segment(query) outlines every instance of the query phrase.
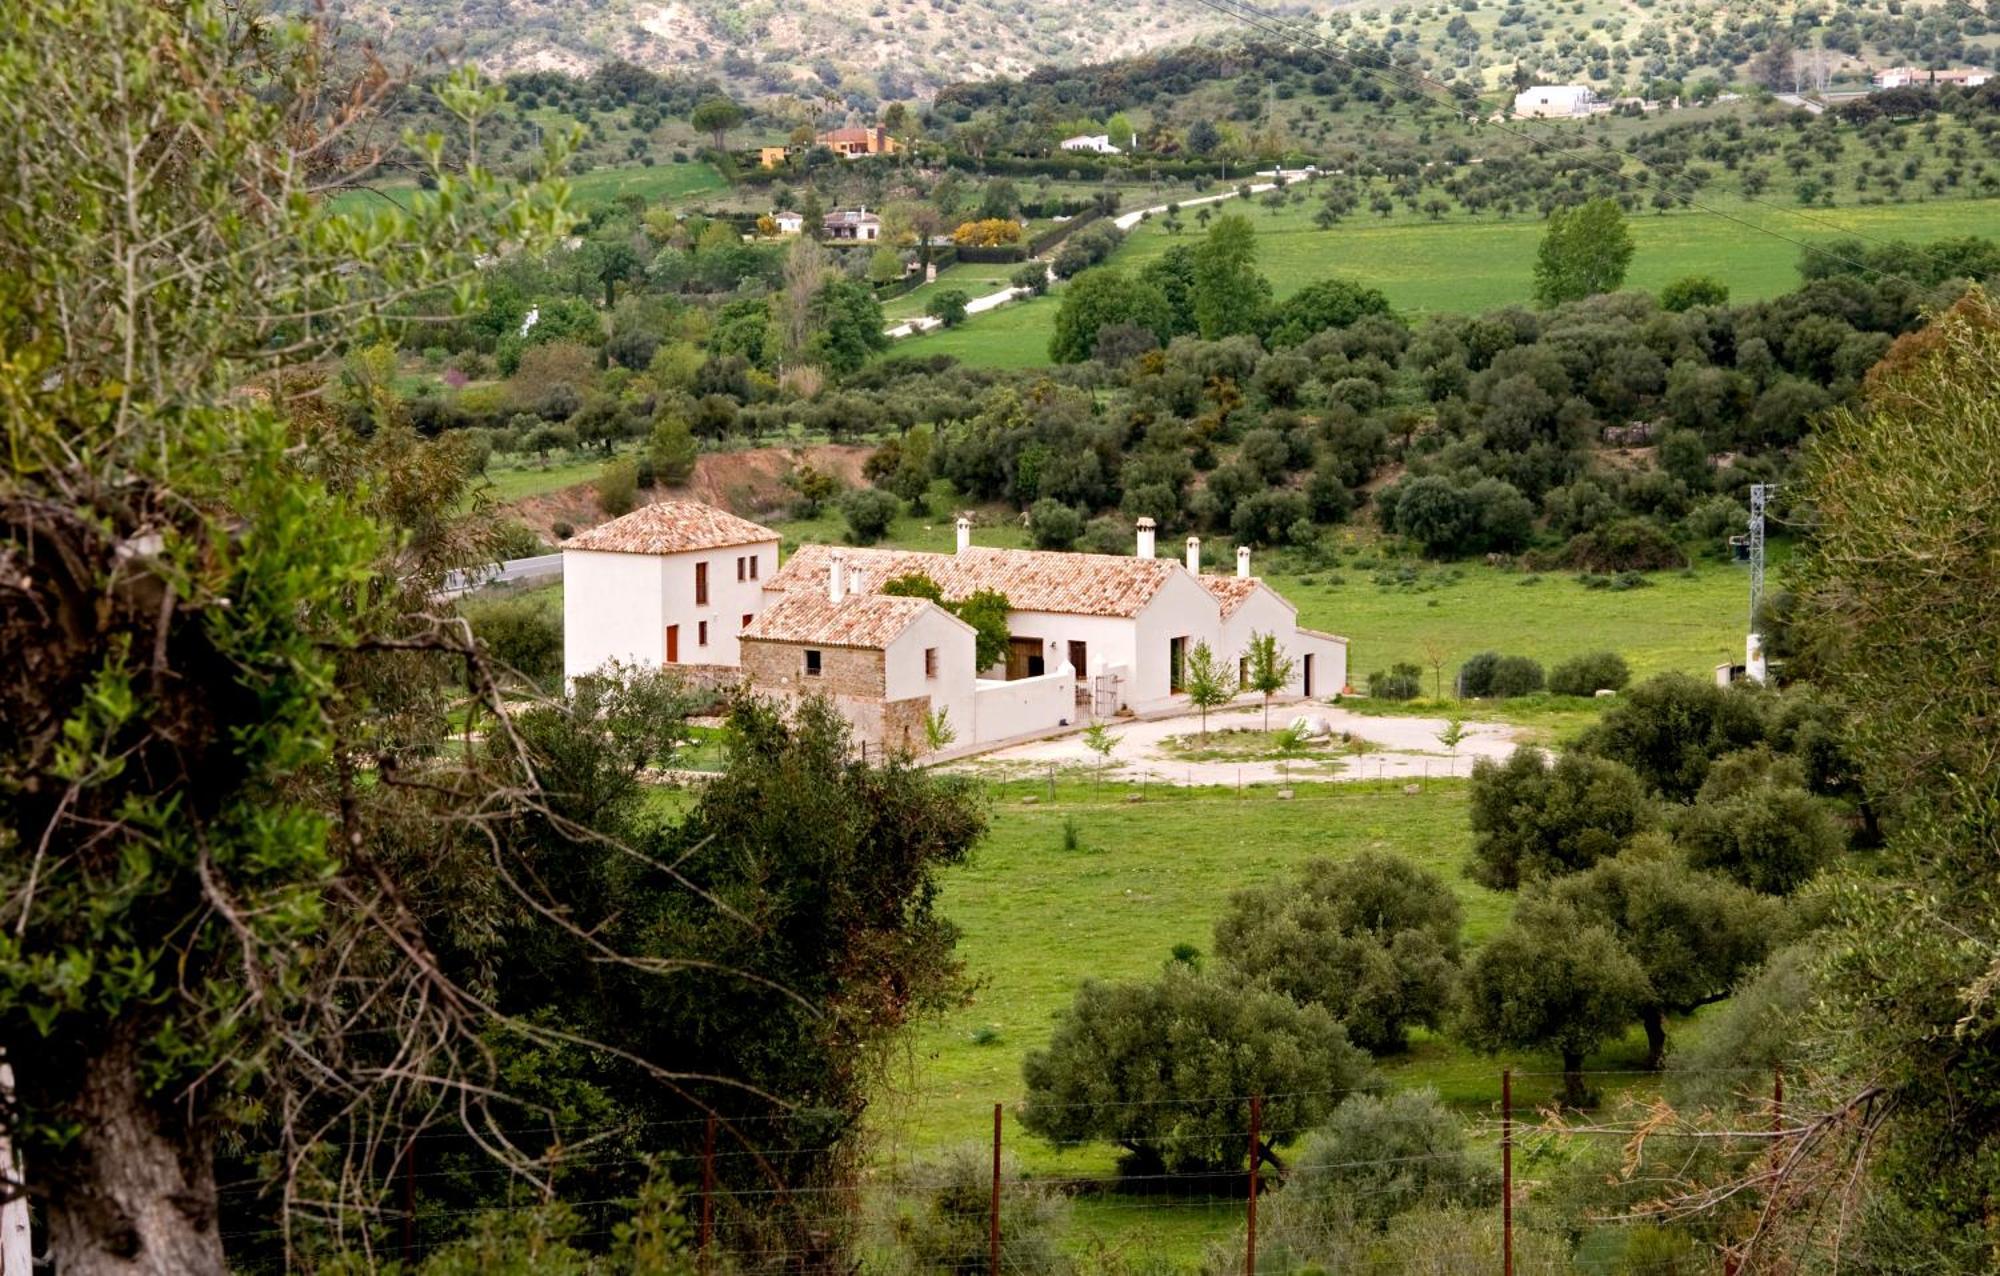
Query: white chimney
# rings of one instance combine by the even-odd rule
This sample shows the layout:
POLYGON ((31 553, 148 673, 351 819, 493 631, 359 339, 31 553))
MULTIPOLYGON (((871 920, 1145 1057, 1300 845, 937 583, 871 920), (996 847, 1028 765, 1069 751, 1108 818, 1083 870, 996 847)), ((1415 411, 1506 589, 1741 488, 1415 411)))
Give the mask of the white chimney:
POLYGON ((849 597, 860 597, 868 593, 867 578, 863 570, 859 566, 847 568, 844 583, 844 594, 849 597))
POLYGON ((1136 555, 1141 558, 1150 559, 1155 556, 1155 521, 1149 517, 1142 517, 1137 520, 1137 534, 1136 555))
POLYGON ((830 555, 828 575, 828 595, 830 603, 838 603, 842 601, 844 589, 845 554, 836 551, 830 555))
POLYGON ((956 534, 956 551, 961 552, 971 547, 971 540, 972 524, 969 518, 960 515, 955 522, 956 534))
POLYGON ((1198 536, 1189 536, 1186 541, 1185 558, 1187 570, 1192 574, 1199 575, 1201 564, 1200 540, 1198 536))
POLYGON ((1239 546, 1236 551, 1236 575, 1240 578, 1247 578, 1251 577, 1250 564, 1251 550, 1246 546, 1239 546))

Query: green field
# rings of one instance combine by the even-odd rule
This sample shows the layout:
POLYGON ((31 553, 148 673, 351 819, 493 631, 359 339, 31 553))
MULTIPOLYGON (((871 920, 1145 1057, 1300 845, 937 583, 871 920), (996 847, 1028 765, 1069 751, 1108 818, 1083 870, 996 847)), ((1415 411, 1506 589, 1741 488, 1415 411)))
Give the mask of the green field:
MULTIPOLYGON (((1378 287, 1401 312, 1478 311, 1532 300, 1532 266, 1544 227, 1536 218, 1504 220, 1449 214, 1439 222, 1356 214, 1327 231, 1310 221, 1318 201, 1310 199, 1273 213, 1259 205, 1226 201, 1214 208, 1248 213, 1259 235, 1259 266, 1281 298, 1318 279, 1339 275, 1378 287)), ((1627 286, 1652 291, 1685 274, 1706 273, 1725 281, 1738 302, 1778 295, 1797 287, 1801 243, 1823 243, 1845 234, 1920 242, 1960 235, 2000 236, 2000 200, 1971 199, 1795 211, 1775 202, 1755 204, 1729 196, 1706 201, 1728 217, 1698 210, 1635 214, 1628 218, 1636 248, 1627 286)), ((1058 301, 1045 298, 978 315, 953 332, 918 336, 893 347, 896 354, 952 354, 971 364, 1014 368, 1046 362, 1046 343, 1058 301)), ((1111 261, 1135 269, 1178 243, 1197 243, 1202 232, 1189 216, 1185 230, 1175 237, 1155 218, 1137 226, 1111 261)))
MULTIPOLYGON (((569 177, 572 210, 582 211, 633 194, 653 203, 726 190, 729 184, 711 164, 697 161, 682 164, 664 163, 597 167, 586 173, 569 177)), ((332 204, 338 211, 353 212, 380 205, 383 197, 403 204, 417 188, 413 183, 398 180, 371 183, 364 189, 349 189, 335 196, 332 204)))

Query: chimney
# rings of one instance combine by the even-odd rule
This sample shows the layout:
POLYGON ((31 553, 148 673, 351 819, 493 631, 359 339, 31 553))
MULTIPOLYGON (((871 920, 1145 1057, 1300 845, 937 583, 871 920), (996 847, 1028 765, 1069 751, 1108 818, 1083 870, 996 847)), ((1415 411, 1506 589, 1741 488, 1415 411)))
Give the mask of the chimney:
POLYGON ((828 593, 829 601, 836 604, 842 601, 844 589, 845 554, 837 551, 830 555, 828 577, 828 593))
POLYGON ((960 516, 955 522, 956 534, 956 552, 962 552, 971 546, 971 539, 972 523, 968 517, 960 516))
POLYGON ((867 578, 862 568, 855 566, 846 570, 844 584, 844 593, 846 597, 860 597, 868 593, 867 578))
POLYGON ((1186 541, 1185 560, 1187 569, 1191 574, 1200 575, 1201 561, 1200 540, 1198 536, 1189 536, 1186 541))
POLYGON ((1236 575, 1240 578, 1247 578, 1251 577, 1250 564, 1251 550, 1246 546, 1239 546, 1236 551, 1236 575))
POLYGON ((1141 558, 1150 559, 1155 556, 1155 521, 1149 517, 1142 517, 1137 520, 1137 533, 1136 556, 1141 558))

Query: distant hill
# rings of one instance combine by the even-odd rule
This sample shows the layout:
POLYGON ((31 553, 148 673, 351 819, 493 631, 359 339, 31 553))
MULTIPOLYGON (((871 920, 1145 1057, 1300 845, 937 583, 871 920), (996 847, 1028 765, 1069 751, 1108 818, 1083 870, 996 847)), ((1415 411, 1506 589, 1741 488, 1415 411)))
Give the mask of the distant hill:
MULTIPOLYGON (((720 75, 741 93, 849 96, 888 100, 927 96, 941 84, 1002 74, 1020 74, 1040 65, 1090 62, 1187 42, 1232 28, 1230 20, 1188 0, 774 0, 332 0, 332 8, 403 56, 418 56, 435 51, 474 60, 492 71, 559 70, 583 74, 607 59, 622 58, 656 70, 720 75)), ((1296 14, 1331 12, 1335 0, 1293 1, 1286 9, 1296 14)))

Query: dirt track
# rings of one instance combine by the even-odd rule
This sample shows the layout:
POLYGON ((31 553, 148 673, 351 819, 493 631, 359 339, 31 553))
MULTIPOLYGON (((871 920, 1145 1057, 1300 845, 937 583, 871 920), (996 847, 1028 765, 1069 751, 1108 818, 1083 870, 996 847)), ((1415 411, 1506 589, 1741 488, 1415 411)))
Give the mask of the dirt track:
MULTIPOLYGON (((872 448, 856 445, 819 445, 798 449, 774 447, 701 454, 687 484, 641 494, 650 500, 683 499, 700 501, 751 518, 775 517, 791 499, 782 477, 792 465, 802 462, 833 473, 848 487, 862 486, 861 467, 872 448)), ((516 502, 511 507, 519 519, 553 540, 553 524, 566 521, 578 532, 606 520, 596 503, 595 482, 585 482, 516 502)))

